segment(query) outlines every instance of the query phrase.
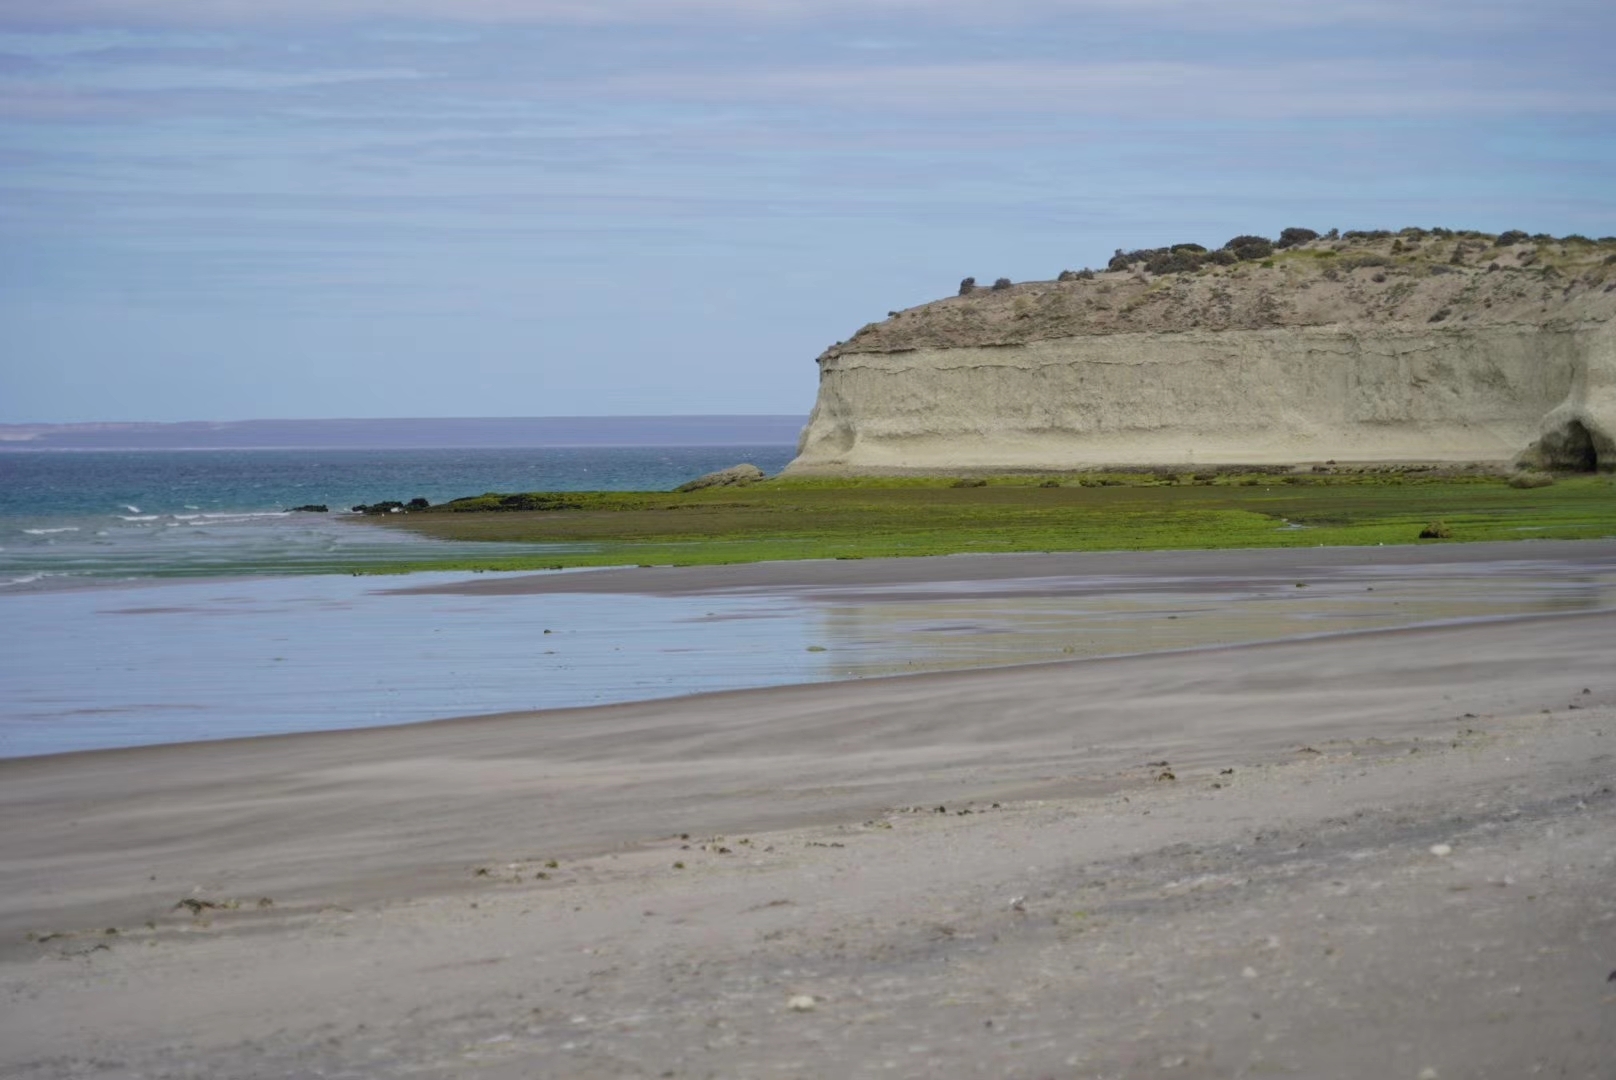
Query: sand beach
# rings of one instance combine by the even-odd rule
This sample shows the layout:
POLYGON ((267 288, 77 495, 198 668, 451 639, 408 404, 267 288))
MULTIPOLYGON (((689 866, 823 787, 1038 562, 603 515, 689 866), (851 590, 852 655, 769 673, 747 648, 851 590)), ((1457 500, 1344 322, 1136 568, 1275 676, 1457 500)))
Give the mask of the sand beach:
MULTIPOLYGON (((771 688, 400 726, 0 760, 0 1072, 15 1077, 1068 1077, 1452 1077, 1609 1075, 1616 1043, 1616 604, 1575 610, 977 670, 771 688)), ((929 581, 977 591, 1063 575, 1350 573, 1371 589, 1379 566, 1446 568, 1500 556, 1498 545, 1395 549, 977 557, 593 572, 478 581, 454 588, 663 594, 830 587, 878 592, 929 581)), ((1552 579, 1616 561, 1616 543, 1506 545, 1552 579)))

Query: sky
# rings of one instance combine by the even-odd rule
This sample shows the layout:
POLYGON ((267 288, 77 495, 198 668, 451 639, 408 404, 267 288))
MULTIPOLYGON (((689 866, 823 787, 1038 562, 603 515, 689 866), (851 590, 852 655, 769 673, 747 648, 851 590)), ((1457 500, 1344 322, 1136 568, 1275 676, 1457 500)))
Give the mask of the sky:
POLYGON ((818 352, 888 313, 954 293, 961 278, 1033 280, 1105 262, 1115 250, 1282 230, 1422 226, 1616 235, 1616 5, 1602 0, 385 0, 0 0, 0 422, 423 416, 557 416, 808 412, 816 393, 818 352))

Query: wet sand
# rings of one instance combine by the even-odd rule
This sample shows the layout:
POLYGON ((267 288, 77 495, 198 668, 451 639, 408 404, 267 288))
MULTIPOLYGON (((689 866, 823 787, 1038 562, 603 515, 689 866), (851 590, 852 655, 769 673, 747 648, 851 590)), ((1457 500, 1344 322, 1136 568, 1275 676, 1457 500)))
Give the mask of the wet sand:
MULTIPOLYGON (((1192 651, 781 688, 363 730, 0 761, 0 1071, 19 1076, 1409 1076, 1604 1075, 1616 1053, 1616 742, 1616 612, 1596 610, 1192 651)), ((1067 574, 1280 572, 1422 559, 1434 572, 1484 553, 1448 548, 1101 556, 958 559, 646 571, 642 588, 892 587, 932 572, 974 584, 1058 575, 1036 561, 1056 558, 1067 574)), ((1510 546, 1508 555, 1568 571, 1612 557, 1607 544, 1510 546)), ((604 574, 540 577, 543 587, 600 588, 604 574)))
POLYGON ((1062 556, 948 558, 694 570, 655 569, 539 575, 420 574, 409 578, 308 576, 140 583, 0 597, 0 620, 28 629, 10 641, 0 672, 0 758, 214 739, 403 724, 460 715, 578 707, 717 691, 1163 651, 1451 621, 1616 608, 1616 545, 1494 545, 1459 559, 1443 547, 1291 552, 1264 561, 1238 551, 1195 558, 1062 556))
POLYGON ((1067 583, 1081 589, 1090 580, 1145 579, 1169 588, 1200 579, 1294 580, 1298 575, 1356 573, 1394 567, 1419 567, 1438 570, 1502 561, 1558 566, 1572 572, 1616 566, 1616 541, 1530 541, 1358 547, 1313 547, 1214 550, 961 555, 898 559, 812 560, 720 566, 658 566, 518 575, 499 575, 395 590, 402 593, 477 595, 508 595, 542 593, 635 593, 680 595, 737 591, 845 588, 878 595, 896 588, 944 583, 969 584, 969 595, 983 595, 995 586, 1016 591, 1030 580, 1067 583))

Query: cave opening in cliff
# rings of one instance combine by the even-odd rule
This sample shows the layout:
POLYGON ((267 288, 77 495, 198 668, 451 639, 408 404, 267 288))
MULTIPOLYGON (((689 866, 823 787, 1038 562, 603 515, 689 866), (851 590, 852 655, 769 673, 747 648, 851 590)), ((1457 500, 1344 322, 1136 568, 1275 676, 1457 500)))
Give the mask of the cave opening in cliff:
POLYGON ((1591 432, 1579 421, 1572 421, 1568 426, 1565 453, 1567 467, 1579 472, 1593 472, 1598 469, 1599 461, 1594 441, 1591 432))
POLYGON ((1600 466, 1599 456, 1593 435, 1583 423, 1573 419, 1559 432, 1553 442, 1549 464, 1552 468, 1580 472, 1596 472, 1600 466))

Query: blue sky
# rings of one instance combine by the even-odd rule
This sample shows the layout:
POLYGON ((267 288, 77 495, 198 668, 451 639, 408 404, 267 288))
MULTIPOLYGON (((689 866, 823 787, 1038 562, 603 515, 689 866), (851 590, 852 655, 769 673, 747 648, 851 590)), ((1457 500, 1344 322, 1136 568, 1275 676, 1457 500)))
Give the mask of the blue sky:
POLYGON ((567 415, 808 411, 819 350, 889 311, 951 294, 961 277, 1035 279, 1106 260, 1114 249, 1309 228, 1426 225, 1616 235, 1616 5, 1575 0, 998 0, 0 0, 0 422, 355 416, 567 415))

